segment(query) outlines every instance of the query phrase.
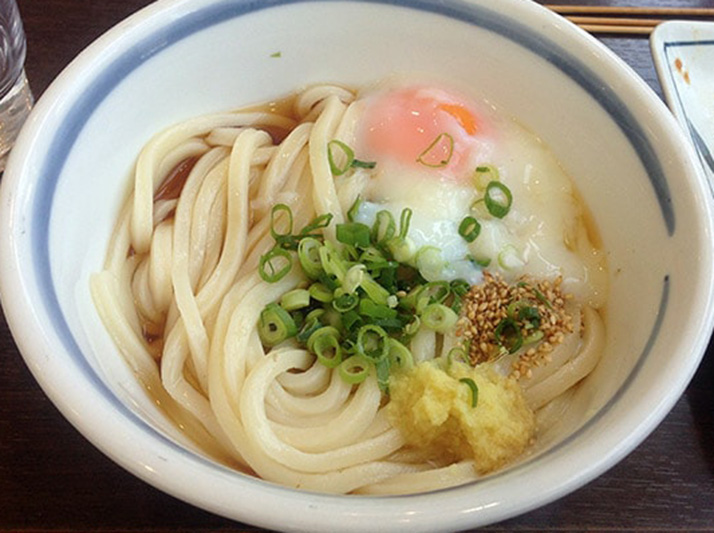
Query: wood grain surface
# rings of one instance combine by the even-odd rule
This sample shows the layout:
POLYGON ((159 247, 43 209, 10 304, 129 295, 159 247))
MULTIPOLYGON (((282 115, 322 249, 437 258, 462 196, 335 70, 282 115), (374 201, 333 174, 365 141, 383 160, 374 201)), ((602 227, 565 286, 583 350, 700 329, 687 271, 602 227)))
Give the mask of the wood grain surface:
MULTIPOLYGON (((17 532, 38 531, 119 531, 156 532, 259 531, 254 527, 243 525, 209 514, 166 495, 122 470, 84 439, 59 413, 42 392, 23 363, 4 318, 0 316, 0 530, 17 532)), ((595 481, 554 503, 508 521, 484 529, 492 531, 643 530, 651 531, 714 530, 714 354, 708 354, 687 390, 660 426, 631 454, 595 481)), ((50 83, 81 50, 117 22, 149 3, 145 0, 19 0, 28 40, 27 73, 35 95, 41 95, 50 83)), ((601 40, 627 62, 661 96, 646 37, 623 38, 604 35, 601 40)), ((577 4, 688 6, 712 7, 712 1, 633 1, 627 2, 581 1, 577 4)))

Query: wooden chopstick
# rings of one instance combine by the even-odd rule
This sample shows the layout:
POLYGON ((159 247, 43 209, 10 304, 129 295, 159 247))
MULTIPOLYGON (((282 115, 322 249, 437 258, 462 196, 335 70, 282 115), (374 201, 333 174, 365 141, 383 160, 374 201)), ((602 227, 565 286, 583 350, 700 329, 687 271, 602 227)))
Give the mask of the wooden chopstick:
POLYGON ((630 35, 650 35, 654 28, 653 26, 642 26, 620 25, 594 24, 578 24, 579 27, 590 33, 604 33, 630 35))
POLYGON ((664 7, 636 7, 614 6, 593 6, 571 5, 544 5, 549 9, 558 13, 571 15, 580 14, 592 14, 623 15, 656 16, 669 17, 676 16, 699 17, 699 16, 710 17, 714 16, 714 8, 686 8, 664 7))
POLYGON ((714 18, 714 8, 643 7, 607 6, 561 5, 546 5, 547 8, 562 15, 585 30, 594 33, 630 34, 635 35, 647 35, 660 23, 671 18, 714 18))

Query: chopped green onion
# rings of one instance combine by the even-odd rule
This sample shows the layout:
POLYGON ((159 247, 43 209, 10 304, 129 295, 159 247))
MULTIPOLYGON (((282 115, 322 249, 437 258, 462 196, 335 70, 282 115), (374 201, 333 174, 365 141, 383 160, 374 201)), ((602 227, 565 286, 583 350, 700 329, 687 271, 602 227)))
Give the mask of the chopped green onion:
POLYGON ((383 245, 393 237, 396 231, 396 224, 393 216, 391 212, 387 210, 380 210, 377 214, 372 228, 371 237, 374 242, 378 245, 383 245))
POLYGON ((359 168, 372 169, 376 167, 376 162, 374 161, 364 161, 357 159, 353 159, 351 166, 355 168, 359 168))
POLYGON ((537 289, 533 288, 535 294, 538 299, 542 303, 547 307, 552 310, 553 308, 551 302, 537 289))
POLYGON ((337 140, 331 140, 327 145, 328 160, 331 171, 334 176, 339 176, 348 171, 354 160, 354 151, 347 145, 341 141, 337 140), (337 157, 343 160, 343 164, 341 166, 336 160, 337 157), (337 150, 341 151, 341 154, 336 154, 332 151, 337 150))
POLYGON ((333 245, 329 241, 320 247, 319 254, 323 270, 329 275, 334 276, 341 284, 347 271, 345 261, 341 258, 339 253, 333 245))
POLYGON ((478 398, 478 387, 474 381, 470 378, 461 378, 459 381, 462 383, 466 384, 469 388, 471 392, 471 407, 473 408, 477 406, 478 398))
POLYGON ((323 271, 319 251, 322 245, 319 240, 313 237, 307 237, 300 240, 297 250, 298 259, 304 273, 311 279, 317 279, 323 271))
POLYGON ((312 236, 314 237, 319 235, 310 233, 313 231, 326 228, 330 223, 333 217, 332 213, 328 213, 316 217, 304 227, 301 231, 299 235, 301 237, 312 236))
POLYGON ((506 244, 498 255, 498 265, 505 270, 509 270, 523 266, 523 262, 519 255, 518 250, 512 244, 506 244))
POLYGON ((417 333, 421 326, 421 321, 420 316, 414 315, 412 321, 407 324, 404 328, 404 333, 408 336, 412 336, 417 333))
POLYGON ((526 345, 532 344, 539 341, 543 339, 545 333, 541 330, 536 330, 535 332, 529 335, 523 339, 523 344, 526 345))
POLYGON ((354 222, 357 215, 362 202, 361 196, 358 195, 350 208, 347 212, 347 218, 349 222, 354 222))
POLYGON ((362 283, 366 274, 364 264, 355 264, 349 268, 345 274, 342 284, 342 288, 346 293, 354 293, 362 283))
POLYGON ((463 279, 456 279, 452 280, 449 286, 450 288, 451 294, 453 294, 453 300, 451 304, 451 307, 454 312, 458 314, 461 310, 463 303, 463 299, 465 295, 469 292, 470 286, 468 282, 463 279))
POLYGON ((507 316, 513 319, 517 319, 519 313, 522 308, 532 305, 530 301, 526 299, 522 299, 510 302, 506 308, 507 316))
POLYGON ((270 283, 274 283, 285 277, 291 270, 293 261, 292 256, 289 251, 280 248, 276 246, 268 252, 261 256, 259 263, 259 274, 263 280, 270 283))
POLYGON ((315 309, 306 316, 302 326, 296 336, 297 341, 300 343, 305 344, 312 334, 324 325, 320 322, 320 317, 326 312, 322 309, 315 309))
POLYGON ((445 266, 445 262, 442 257, 441 250, 433 246, 423 246, 418 251, 415 258, 416 267, 424 278, 432 281, 440 278, 443 270, 445 266))
POLYGON ((413 212, 411 208, 406 207, 402 211, 400 216, 400 220, 399 237, 405 239, 408 233, 413 212))
POLYGON ((342 362, 342 350, 338 339, 335 335, 324 334, 316 337, 313 342, 313 350, 319 362, 328 368, 335 368, 342 362))
POLYGON ((370 229, 367 225, 357 222, 349 222, 336 225, 336 237, 339 242, 356 247, 365 248, 370 245, 370 229))
POLYGON ((411 351, 403 344, 394 338, 390 338, 388 342, 389 344, 389 351, 388 356, 392 366, 397 366, 405 370, 414 367, 414 361, 411 351))
POLYGON ((540 313, 537 308, 532 306, 522 307, 519 309, 517 317, 519 321, 526 322, 526 328, 531 329, 536 329, 540 327, 541 322, 541 318, 540 313))
POLYGON ((311 285, 308 290, 311 297, 315 300, 322 303, 327 303, 331 302, 334 298, 334 291, 329 289, 323 283, 317 282, 311 285))
POLYGON ((441 168, 447 166, 452 157, 454 148, 454 139, 450 134, 445 132, 439 134, 432 142, 418 157, 416 161, 430 168, 441 168), (440 150, 445 152, 443 156, 439 155, 440 150))
POLYGON ((360 287, 364 290, 368 297, 376 303, 384 305, 387 305, 390 294, 388 290, 374 280, 369 274, 365 273, 360 282, 360 287))
POLYGON ((435 281, 427 283, 420 288, 417 293, 417 302, 425 298, 427 299, 426 304, 436 303, 443 303, 449 295, 451 291, 451 286, 449 282, 445 281, 435 281))
POLYGON ((473 264, 482 268, 485 268, 489 266, 491 262, 491 258, 481 258, 479 259, 471 255, 469 255, 465 258, 467 259, 473 263, 473 264))
POLYGON ((395 237, 388 242, 387 245, 395 260, 401 263, 407 263, 413 258, 416 252, 416 248, 412 240, 408 238, 395 237))
POLYGON ((451 293, 459 297, 463 297, 470 291, 471 287, 469 283, 463 279, 459 278, 451 281, 449 286, 451 293))
POLYGON ((297 327, 291 315, 284 309, 275 303, 271 303, 264 308, 260 315, 258 325, 258 332, 262 343, 266 346, 272 347, 297 334, 297 327))
POLYGON ((346 331, 350 332, 363 324, 363 321, 356 309, 341 314, 341 322, 342 326, 346 331))
POLYGON ((358 355, 353 355, 343 361, 339 366, 338 371, 343 381, 349 384, 358 384, 363 382, 368 377, 372 363, 364 356, 357 354, 358 355))
POLYGON ((339 331, 333 326, 323 326, 312 333, 306 342, 307 348, 310 352, 315 353, 314 345, 318 338, 322 336, 332 336, 338 339, 340 338, 339 331))
POLYGON ((383 359, 387 356, 389 347, 388 341, 389 337, 383 328, 370 324, 360 327, 357 335, 356 346, 356 352, 374 360, 379 360, 383 359))
POLYGON ((496 218, 502 218, 506 216, 510 210, 513 199, 511 191, 506 185, 499 181, 491 181, 488 185, 485 192, 484 199, 485 205, 489 213, 496 218))
POLYGON ((489 183, 493 181, 499 181, 500 179, 498 170, 495 166, 488 164, 477 166, 474 173, 473 179, 476 189, 480 191, 485 190, 489 183))
POLYGON ((283 294, 280 301, 280 306, 287 311, 291 311, 309 306, 310 302, 310 292, 305 289, 294 289, 283 294))
POLYGON ((362 298, 359 303, 358 310, 359 314, 372 319, 385 319, 396 318, 398 314, 396 310, 391 308, 386 305, 379 304, 369 299, 362 298))
POLYGON ((523 338, 521 330, 514 319, 506 317, 499 322, 494 330, 494 336, 497 343, 511 354, 519 350, 523 344, 523 338))
POLYGON ((477 238, 480 233, 481 229, 481 225, 474 217, 470 216, 466 216, 462 221, 459 226, 458 231, 460 236, 469 243, 473 242, 477 238))
POLYGON ((270 232, 272 237, 279 243, 284 239, 291 236, 293 231, 293 214, 291 208, 285 204, 277 204, 272 207, 270 218, 270 232), (287 218, 283 225, 286 226, 283 231, 278 231, 278 217, 281 212, 285 213, 287 218))
POLYGON ((376 373, 378 386, 383 393, 388 393, 389 385, 389 379, 391 366, 391 362, 389 358, 385 356, 379 359, 375 360, 374 365, 376 373))
POLYGON ((458 319, 457 314, 450 308, 442 304, 430 304, 425 308, 421 314, 421 319, 424 326, 439 333, 445 333, 454 327, 458 319))
POLYGON ((354 293, 348 293, 341 289, 337 289, 335 292, 335 296, 332 303, 333 308, 341 314, 356 308, 359 302, 359 297, 354 293))
POLYGON ((462 346, 455 346, 448 351, 447 358, 447 370, 455 362, 470 363, 470 361, 467 350, 462 346))

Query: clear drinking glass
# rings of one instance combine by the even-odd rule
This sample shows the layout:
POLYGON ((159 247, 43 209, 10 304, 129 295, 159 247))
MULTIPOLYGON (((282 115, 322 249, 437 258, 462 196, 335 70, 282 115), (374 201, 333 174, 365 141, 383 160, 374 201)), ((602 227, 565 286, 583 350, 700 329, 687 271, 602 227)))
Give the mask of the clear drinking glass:
POLYGON ((0 171, 4 170, 8 154, 14 143, 18 133, 25 121, 33 104, 33 97, 26 78, 24 68, 26 49, 26 44, 24 32, 16 0, 0 0, 0 171))

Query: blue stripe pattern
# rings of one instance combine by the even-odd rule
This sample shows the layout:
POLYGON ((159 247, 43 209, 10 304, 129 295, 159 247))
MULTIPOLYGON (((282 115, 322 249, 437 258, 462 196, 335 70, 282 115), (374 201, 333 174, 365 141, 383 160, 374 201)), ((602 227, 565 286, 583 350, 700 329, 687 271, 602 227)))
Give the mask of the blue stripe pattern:
MULTIPOLYGON (((58 181, 68 157, 80 133, 96 109, 121 81, 150 58, 197 32, 245 14, 291 4, 311 3, 307 0, 226 0, 170 22, 158 32, 136 43, 96 76, 68 111, 66 119, 56 134, 42 166, 43 181, 38 184, 32 215, 32 233, 37 237, 33 250, 33 265, 42 293, 46 295, 46 309, 66 349, 77 366, 98 392, 102 394, 120 414, 139 426, 153 438, 193 461, 198 461, 217 471, 232 471, 185 450, 156 431, 115 397, 84 358, 61 311, 49 268, 49 215, 58 181)), ((670 236, 674 234, 675 218, 669 190, 661 164, 644 130, 624 103, 594 71, 567 51, 527 26, 488 9, 457 0, 435 2, 428 0, 361 0, 367 2, 435 13, 490 30, 518 44, 551 63, 583 88, 610 116, 630 142, 650 178, 654 192, 659 202, 665 227, 670 236)), ((622 394, 637 373, 658 333, 661 322, 659 318, 651 333, 651 341, 640 357, 638 366, 618 394, 622 394)), ((668 282, 665 289, 658 317, 665 313, 668 282)), ((585 427, 570 437, 569 441, 594 422, 594 417, 585 427)), ((263 483, 251 478, 242 477, 247 482, 263 483)), ((342 0, 316 0, 315 4, 342 0)), ((601 412, 606 411, 612 401, 601 412)))

